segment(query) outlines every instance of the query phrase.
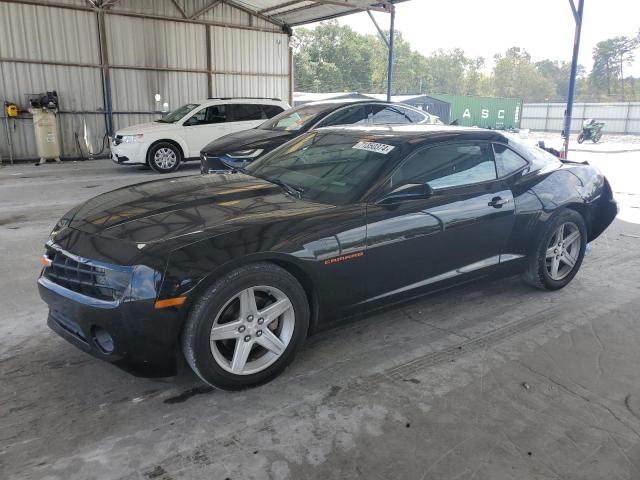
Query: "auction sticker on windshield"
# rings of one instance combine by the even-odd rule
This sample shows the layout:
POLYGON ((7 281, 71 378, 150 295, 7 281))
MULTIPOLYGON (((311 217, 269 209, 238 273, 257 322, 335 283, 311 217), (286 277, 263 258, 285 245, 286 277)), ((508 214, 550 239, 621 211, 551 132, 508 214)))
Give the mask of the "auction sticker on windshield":
POLYGON ((367 142, 361 141, 356 144, 351 148, 369 151, 377 153, 380 153, 385 155, 392 151, 396 147, 380 143, 372 142, 367 142))

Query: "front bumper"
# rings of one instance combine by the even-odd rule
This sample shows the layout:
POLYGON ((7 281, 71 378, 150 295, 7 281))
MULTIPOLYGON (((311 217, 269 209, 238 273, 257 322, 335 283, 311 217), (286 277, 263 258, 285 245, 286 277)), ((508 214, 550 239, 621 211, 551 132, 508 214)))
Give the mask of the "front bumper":
POLYGON ((209 156, 201 155, 200 159, 201 163, 201 173, 205 174, 214 173, 228 173, 233 169, 228 163, 230 159, 224 156, 224 162, 222 157, 218 156, 209 156))
POLYGON ((91 298, 64 288, 45 277, 40 277, 38 284, 40 296, 49 306, 48 324, 50 328, 78 348, 95 357, 113 364, 137 376, 152 377, 162 377, 175 375, 177 370, 178 341, 182 325, 182 315, 178 307, 155 310, 153 300, 123 301, 108 302, 91 298), (111 351, 105 351, 103 339, 100 332, 107 332, 112 340, 111 351))
POLYGON ((140 164, 146 164, 146 153, 148 149, 148 144, 136 142, 130 143, 121 143, 116 145, 112 139, 111 144, 111 158, 114 163, 127 165, 140 164))

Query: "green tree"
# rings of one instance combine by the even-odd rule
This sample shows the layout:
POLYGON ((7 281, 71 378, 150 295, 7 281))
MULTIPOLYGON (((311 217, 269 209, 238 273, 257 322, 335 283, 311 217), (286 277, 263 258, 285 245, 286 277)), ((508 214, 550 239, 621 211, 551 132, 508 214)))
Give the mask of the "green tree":
POLYGON ((504 56, 499 54, 495 56, 495 64, 492 73, 492 81, 494 94, 498 96, 522 98, 526 102, 542 101, 553 96, 554 92, 554 84, 537 69, 530 56, 525 50, 518 47, 512 47, 506 51, 504 56))
POLYGON ((336 21, 321 24, 314 29, 297 29, 294 41, 294 64, 296 79, 296 89, 301 90, 319 92, 342 91, 367 91, 371 89, 372 59, 372 50, 371 39, 367 36, 359 35, 347 26, 340 26, 336 21))

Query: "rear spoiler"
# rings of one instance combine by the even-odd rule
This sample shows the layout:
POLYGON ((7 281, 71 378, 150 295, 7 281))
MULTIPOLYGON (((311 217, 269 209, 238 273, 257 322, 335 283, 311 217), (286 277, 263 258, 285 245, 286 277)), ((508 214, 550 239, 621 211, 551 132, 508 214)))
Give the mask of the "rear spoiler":
POLYGON ((588 161, 573 161, 563 158, 560 151, 555 149, 551 147, 546 147, 544 141, 538 141, 537 146, 542 149, 552 154, 558 158, 562 163, 569 164, 576 164, 589 165, 588 161))

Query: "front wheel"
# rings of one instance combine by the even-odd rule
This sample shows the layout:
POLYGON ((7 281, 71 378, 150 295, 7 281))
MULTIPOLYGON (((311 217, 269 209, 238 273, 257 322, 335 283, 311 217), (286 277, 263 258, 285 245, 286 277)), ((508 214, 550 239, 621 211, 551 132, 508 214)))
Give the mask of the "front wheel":
POLYGON ((207 384, 225 390, 237 390, 258 385, 270 381, 282 372, 292 360, 297 350, 306 337, 309 323, 309 307, 305 292, 297 280, 284 269, 269 263, 258 263, 242 267, 224 276, 203 293, 191 311, 182 336, 182 345, 185 358, 195 373, 207 384))
POLYGON ((150 147, 148 154, 148 164, 153 170, 159 173, 170 173, 177 170, 182 160, 182 155, 179 149, 171 143, 167 142, 160 142, 150 147))
POLYGON ((572 280, 577 273, 583 260, 586 245, 587 235, 586 227, 582 216, 574 210, 563 209, 550 220, 539 236, 534 250, 530 256, 528 268, 523 277, 526 282, 538 288, 548 290, 556 290, 564 287, 572 280))
POLYGON ((577 142, 580 144, 584 143, 585 137, 584 133, 580 133, 577 138, 577 142))

